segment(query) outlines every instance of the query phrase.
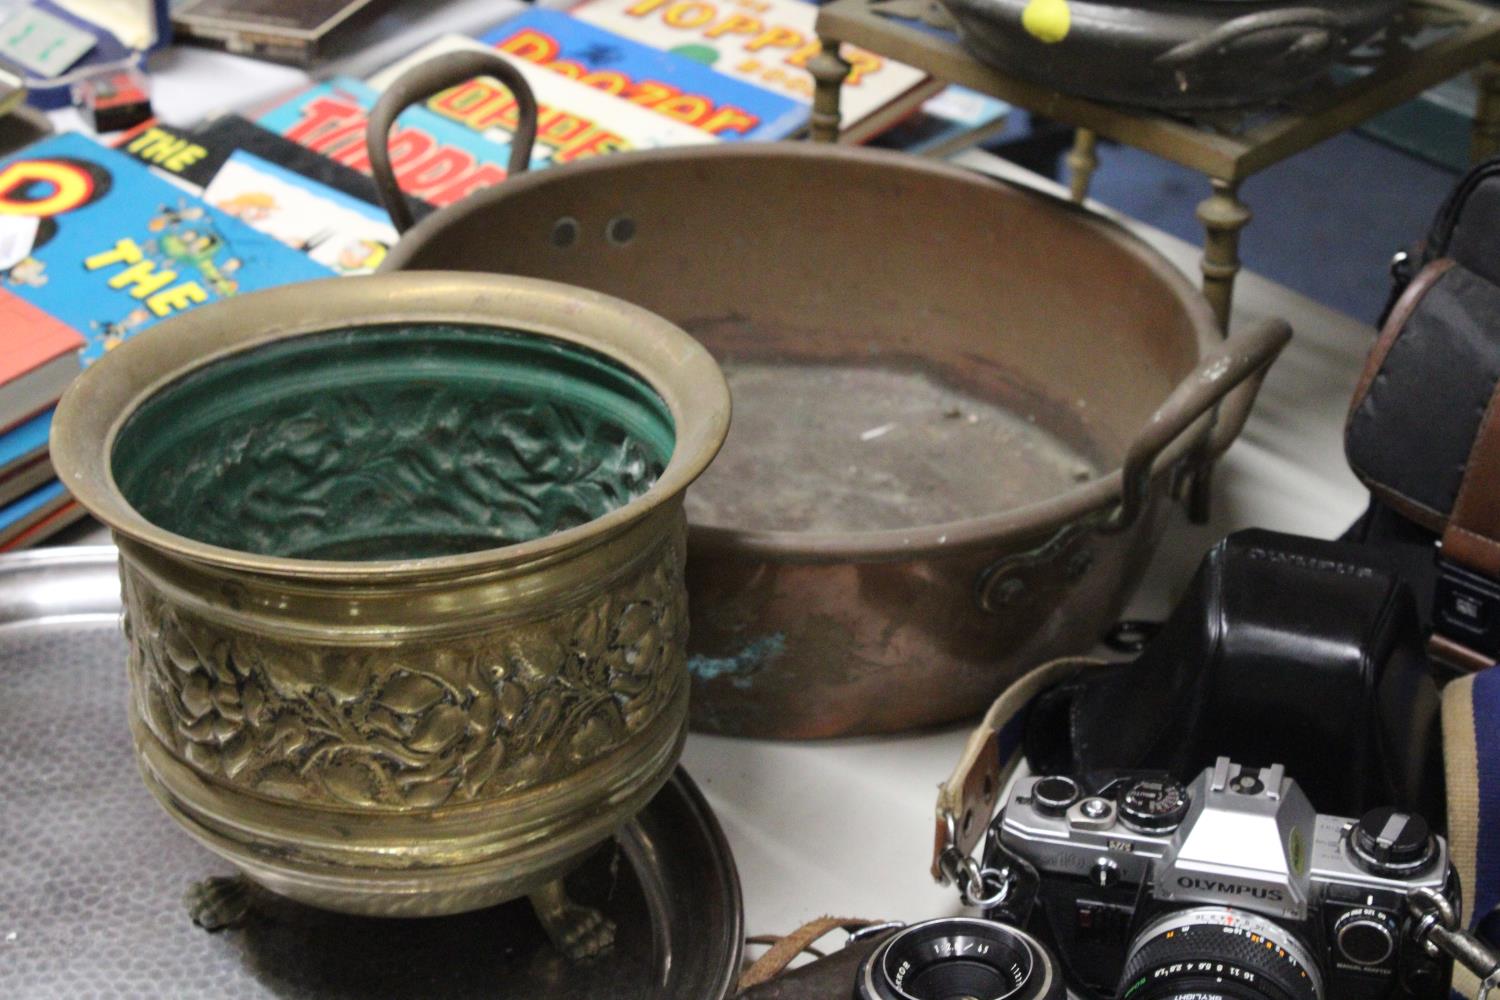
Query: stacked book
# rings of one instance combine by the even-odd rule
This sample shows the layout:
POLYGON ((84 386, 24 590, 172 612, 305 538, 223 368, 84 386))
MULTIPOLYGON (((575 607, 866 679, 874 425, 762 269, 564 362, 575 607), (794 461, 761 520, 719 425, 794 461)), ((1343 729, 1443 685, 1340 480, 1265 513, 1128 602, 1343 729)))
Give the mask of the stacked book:
MULTIPOLYGON (((54 136, 0 163, 0 511, 0 552, 37 542, 81 515, 53 475, 46 451, 52 408, 74 374, 124 339, 182 311, 245 291, 320 277, 369 273, 378 267, 398 237, 376 196, 365 148, 366 117, 382 90, 414 64, 445 53, 473 49, 496 52, 522 72, 539 100, 539 124, 532 169, 642 148, 792 138, 806 130, 813 91, 806 63, 816 53, 815 6, 798 0, 590 0, 569 12, 533 8, 475 37, 444 35, 366 80, 335 76, 261 107, 220 117, 190 130, 149 122, 106 146, 79 135, 54 136)), ((402 113, 391 133, 392 164, 418 216, 504 179, 516 117, 516 101, 496 80, 481 78, 458 85, 402 113)), ((843 54, 854 66, 843 101, 847 138, 861 142, 897 126, 903 146, 931 149, 1002 120, 1005 106, 970 92, 945 91, 914 69, 847 47, 843 54)))
POLYGON ((76 519, 81 513, 52 475, 46 448, 53 406, 74 374, 127 337, 181 311, 247 290, 328 275, 329 269, 158 176, 129 156, 77 134, 49 138, 0 162, 0 309, 5 347, 0 360, 0 552, 32 544, 76 519))

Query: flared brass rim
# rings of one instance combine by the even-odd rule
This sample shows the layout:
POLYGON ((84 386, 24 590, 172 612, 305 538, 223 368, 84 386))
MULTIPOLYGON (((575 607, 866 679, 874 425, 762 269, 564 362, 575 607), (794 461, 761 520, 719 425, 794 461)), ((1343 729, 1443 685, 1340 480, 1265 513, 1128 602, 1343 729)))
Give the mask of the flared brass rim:
POLYGON ((523 568, 587 550, 683 492, 706 469, 722 445, 728 430, 731 397, 722 373, 708 352, 684 331, 656 315, 615 298, 550 281, 456 272, 409 272, 368 277, 327 279, 248 294, 176 317, 120 345, 76 379, 56 408, 50 450, 59 479, 82 505, 119 534, 172 556, 223 568, 280 577, 373 582, 454 576, 506 567, 523 568), (566 341, 612 358, 651 386, 666 404, 675 426, 674 450, 664 472, 642 496, 588 523, 525 542, 456 555, 386 561, 337 561, 261 555, 200 542, 151 523, 126 500, 112 474, 111 457, 119 431, 137 408, 168 384, 225 357, 290 337, 390 323, 459 323, 510 329, 566 341))

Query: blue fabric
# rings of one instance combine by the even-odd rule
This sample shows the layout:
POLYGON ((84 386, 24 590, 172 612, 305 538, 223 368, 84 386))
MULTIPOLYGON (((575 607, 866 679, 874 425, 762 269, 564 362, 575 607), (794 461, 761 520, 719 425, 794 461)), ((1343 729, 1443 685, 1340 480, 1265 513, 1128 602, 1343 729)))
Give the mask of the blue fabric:
POLYGON ((1474 928, 1492 942, 1500 942, 1500 881, 1500 668, 1493 668, 1475 675, 1472 694, 1479 791, 1479 836, 1476 855, 1475 885, 1467 889, 1474 894, 1474 928))

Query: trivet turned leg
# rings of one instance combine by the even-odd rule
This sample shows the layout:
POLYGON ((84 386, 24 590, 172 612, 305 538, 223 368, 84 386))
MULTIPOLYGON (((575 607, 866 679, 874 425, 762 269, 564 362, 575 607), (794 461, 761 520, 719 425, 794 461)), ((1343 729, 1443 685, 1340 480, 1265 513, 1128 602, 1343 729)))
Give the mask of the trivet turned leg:
POLYGON ((248 912, 250 899, 250 884, 243 875, 210 877, 192 884, 183 897, 194 924, 210 932, 218 932, 241 924, 248 912))
POLYGON ((530 895, 532 906, 555 948, 571 960, 580 960, 594 957, 604 953, 614 944, 615 924, 598 910, 574 903, 567 895, 563 881, 558 878, 530 895))
POLYGON ((1197 216, 1205 228, 1205 246, 1201 264, 1203 275, 1203 292, 1218 319, 1221 333, 1228 333, 1235 280, 1240 269, 1239 249, 1240 231, 1251 221, 1251 211, 1238 199, 1238 184, 1215 178, 1211 180, 1213 194, 1198 206, 1197 216))
POLYGON ((842 87, 852 68, 850 63, 839 54, 839 41, 825 38, 821 40, 821 50, 807 63, 807 68, 816 81, 813 107, 810 117, 810 136, 813 141, 834 143, 838 141, 841 121, 840 101, 842 87))
POLYGON ((1089 129, 1080 128, 1075 131, 1074 143, 1066 158, 1069 169, 1070 197, 1073 201, 1081 204, 1087 199, 1094 173, 1098 166, 1097 149, 1097 135, 1089 129))

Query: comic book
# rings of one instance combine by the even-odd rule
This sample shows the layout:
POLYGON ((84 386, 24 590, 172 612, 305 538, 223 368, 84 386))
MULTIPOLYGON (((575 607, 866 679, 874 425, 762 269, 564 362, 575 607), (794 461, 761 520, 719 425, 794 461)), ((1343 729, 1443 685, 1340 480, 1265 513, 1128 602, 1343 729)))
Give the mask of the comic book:
MULTIPOLYGON (((370 274, 380 265, 399 236, 377 198, 370 178, 237 116, 227 116, 197 130, 179 130, 153 122, 122 138, 117 147, 216 207, 289 246, 301 250, 339 275, 370 274)), ((424 215, 432 207, 423 203, 424 215)))
MULTIPOLYGON (((718 141, 711 133, 574 81, 509 53, 498 52, 522 73, 538 103, 537 150, 544 165, 627 150, 712 143, 718 141)), ((448 121, 474 131, 508 149, 516 121, 514 99, 498 81, 481 76, 429 98, 424 109, 448 121)), ((497 52, 486 44, 463 35, 449 34, 437 39, 371 77, 368 84, 379 92, 416 64, 457 51, 497 52)), ((540 164, 534 154, 532 168, 540 164)))
MULTIPOLYGON (((405 110, 391 131, 392 163, 403 191, 439 207, 456 202, 472 192, 504 180, 510 151, 508 142, 496 142, 423 106, 405 110)), ((359 80, 339 76, 308 88, 263 112, 257 119, 258 124, 350 168, 369 175, 370 169, 365 140, 368 115, 379 93, 359 80)), ((530 160, 532 169, 546 164, 555 151, 539 143, 530 160)), ((492 102, 495 116, 503 118, 506 108, 498 101, 492 102)), ((515 109, 506 94, 511 122, 515 109)))
POLYGON ((48 439, 52 409, 49 407, 0 435, 0 506, 7 505, 55 477, 48 455, 48 439))
POLYGON ((787 139, 805 128, 809 109, 805 102, 782 93, 736 79, 691 59, 686 59, 579 20, 562 11, 534 7, 502 23, 480 36, 480 40, 504 53, 523 59, 669 118, 687 123, 724 141, 787 139))
MULTIPOLYGON (((821 48, 815 29, 818 6, 798 0, 587 0, 569 11, 577 19, 668 52, 709 65, 717 71, 810 105, 815 83, 805 66, 821 48)), ((846 141, 861 141, 893 124, 941 86, 917 69, 845 44, 840 53, 853 66, 841 94, 842 125, 846 141)))
POLYGON ((203 197, 209 204, 310 257, 340 276, 374 273, 400 237, 384 211, 247 152, 236 151, 206 187, 203 197))
POLYGON ((45 140, 0 161, 0 242, 13 245, 0 270, 0 295, 19 298, 75 329, 86 341, 79 355, 85 366, 126 337, 175 314, 242 292, 330 275, 328 269, 172 185, 126 155, 77 134, 63 134, 45 140))
MULTIPOLYGON (((199 200, 126 155, 75 133, 48 138, 0 161, 0 313, 6 316, 0 344, 41 325, 64 324, 83 339, 72 355, 73 373, 128 337, 170 316, 251 290, 331 275, 329 269, 199 200)), ((80 516, 78 508, 53 479, 18 496, 8 488, 0 515, 0 550, 31 543, 80 516)), ((0 434, 1 480, 22 475, 11 487, 32 486, 53 413, 49 410, 0 434)))
MULTIPOLYGON (((20 298, 13 296, 0 296, 0 428, 8 428, 30 417, 56 401, 79 370, 75 354, 85 345, 83 339, 73 328, 20 298)), ((19 219, 0 227, 0 269, 20 266, 39 236, 41 219, 19 219)))
POLYGON ((54 479, 0 507, 0 552, 13 551, 36 543, 81 518, 84 512, 80 505, 66 492, 60 482, 54 479))
MULTIPOLYGON (((371 177, 319 154, 240 115, 227 113, 188 130, 153 121, 126 134, 115 146, 156 170, 158 174, 183 185, 194 194, 201 194, 232 156, 239 152, 247 153, 378 208, 381 204, 371 177)), ((408 198, 413 214, 419 219, 430 213, 433 207, 420 199, 408 198)))

